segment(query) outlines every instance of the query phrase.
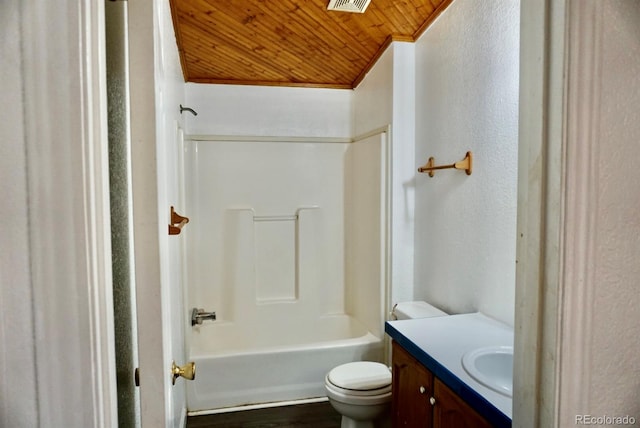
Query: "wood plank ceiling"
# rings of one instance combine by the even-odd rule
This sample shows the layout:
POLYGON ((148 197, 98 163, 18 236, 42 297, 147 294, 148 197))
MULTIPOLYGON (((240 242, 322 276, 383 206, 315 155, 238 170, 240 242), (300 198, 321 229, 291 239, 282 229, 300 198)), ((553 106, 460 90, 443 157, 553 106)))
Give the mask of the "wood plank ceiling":
POLYGON ((429 25, 453 0, 372 0, 364 14, 332 11, 327 10, 328 0, 170 0, 172 15, 185 81, 203 83, 320 87, 341 88, 355 88, 392 41, 415 41, 429 25))

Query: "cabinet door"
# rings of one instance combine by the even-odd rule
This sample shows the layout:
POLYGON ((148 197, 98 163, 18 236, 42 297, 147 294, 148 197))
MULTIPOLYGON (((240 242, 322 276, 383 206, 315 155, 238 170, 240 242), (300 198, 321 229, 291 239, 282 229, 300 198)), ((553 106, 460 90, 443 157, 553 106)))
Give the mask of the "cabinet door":
POLYGON ((433 410, 433 428, 448 428, 452 427, 461 428, 491 428, 492 426, 486 420, 467 404, 455 393, 436 378, 434 382, 434 392, 435 402, 433 410))
POLYGON ((394 428, 406 427, 413 428, 432 428, 432 406, 429 400, 433 395, 433 375, 397 343, 393 342, 392 367, 392 415, 394 428))

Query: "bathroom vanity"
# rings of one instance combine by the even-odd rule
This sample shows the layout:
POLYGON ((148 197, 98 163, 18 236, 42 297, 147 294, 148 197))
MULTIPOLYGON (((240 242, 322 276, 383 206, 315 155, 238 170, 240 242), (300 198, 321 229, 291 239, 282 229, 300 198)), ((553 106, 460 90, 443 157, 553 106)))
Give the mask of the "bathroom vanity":
POLYGON ((511 427, 511 402, 513 329, 482 314, 476 313, 441 317, 386 322, 385 331, 392 337, 392 415, 394 427, 438 428, 445 427, 511 427))
POLYGON ((465 402, 430 371, 398 344, 393 341, 392 382, 392 418, 394 427, 436 428, 445 427, 491 427, 492 425, 465 402))

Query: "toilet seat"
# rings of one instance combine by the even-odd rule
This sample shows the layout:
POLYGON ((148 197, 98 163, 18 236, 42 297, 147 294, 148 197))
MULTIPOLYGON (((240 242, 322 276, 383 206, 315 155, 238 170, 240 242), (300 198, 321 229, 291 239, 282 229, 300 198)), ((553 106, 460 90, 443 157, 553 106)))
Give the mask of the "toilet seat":
POLYGON ((325 380, 325 385, 327 392, 331 398, 344 403, 362 405, 371 405, 384 403, 389 401, 391 397, 391 373, 388 367, 381 363, 369 362, 353 362, 336 367, 327 374, 325 380))
POLYGON ((391 373, 388 367, 381 363, 366 361, 355 362, 347 363, 334 368, 328 373, 327 380, 332 384, 340 389, 349 390, 362 395, 371 395, 376 393, 373 391, 390 388, 391 382, 391 373))

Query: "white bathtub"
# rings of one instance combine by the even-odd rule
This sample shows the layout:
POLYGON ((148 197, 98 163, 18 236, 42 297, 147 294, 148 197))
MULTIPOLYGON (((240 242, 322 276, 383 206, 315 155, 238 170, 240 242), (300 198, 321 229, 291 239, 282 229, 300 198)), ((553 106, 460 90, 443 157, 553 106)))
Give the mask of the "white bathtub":
POLYGON ((312 398, 325 396, 324 377, 329 370, 340 364, 360 360, 383 361, 383 343, 381 339, 368 332, 352 317, 343 315, 329 317, 306 331, 298 325, 294 329, 302 334, 283 334, 280 329, 259 332, 261 346, 243 344, 241 328, 231 323, 211 324, 202 326, 193 334, 189 360, 196 362, 196 379, 187 383, 188 408, 191 413, 223 408, 312 398), (225 336, 231 343, 222 343, 225 336))

